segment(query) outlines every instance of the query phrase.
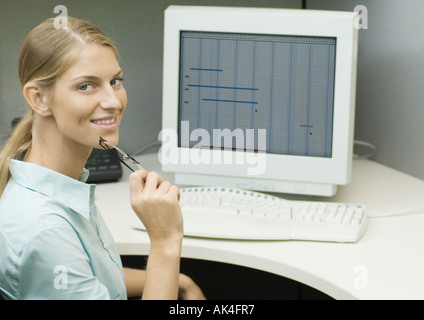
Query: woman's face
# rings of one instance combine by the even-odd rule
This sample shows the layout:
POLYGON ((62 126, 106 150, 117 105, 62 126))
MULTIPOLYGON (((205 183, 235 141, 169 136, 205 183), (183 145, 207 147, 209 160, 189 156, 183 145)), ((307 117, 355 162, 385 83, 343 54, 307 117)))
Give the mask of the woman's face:
POLYGON ((118 130, 122 115, 127 103, 127 95, 122 83, 122 71, 112 49, 105 46, 90 43, 85 45, 74 64, 56 80, 53 91, 49 97, 49 106, 56 123, 59 133, 65 141, 69 140, 88 147, 99 147, 99 137, 103 138, 112 144, 118 144, 119 136, 118 130))

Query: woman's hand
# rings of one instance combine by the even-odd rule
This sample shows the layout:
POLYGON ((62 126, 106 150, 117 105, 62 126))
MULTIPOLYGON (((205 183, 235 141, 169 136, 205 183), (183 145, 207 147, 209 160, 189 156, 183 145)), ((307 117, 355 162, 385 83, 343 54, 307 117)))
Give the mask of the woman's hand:
POLYGON ((131 174, 130 179, 130 192, 132 208, 145 226, 151 241, 152 247, 168 247, 182 242, 183 232, 183 222, 181 210, 179 204, 179 188, 164 180, 161 176, 154 172, 148 173, 142 169, 131 174))

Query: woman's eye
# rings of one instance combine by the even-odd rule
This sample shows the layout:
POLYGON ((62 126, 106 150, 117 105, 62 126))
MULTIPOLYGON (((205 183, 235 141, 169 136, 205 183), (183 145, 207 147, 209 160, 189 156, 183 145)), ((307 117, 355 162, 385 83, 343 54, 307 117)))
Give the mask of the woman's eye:
POLYGON ((119 79, 115 79, 110 82, 111 86, 119 86, 123 84, 121 83, 125 80, 121 78, 119 79))
POLYGON ((87 91, 91 89, 92 87, 92 85, 90 84, 83 84, 79 86, 79 90, 83 91, 87 91))

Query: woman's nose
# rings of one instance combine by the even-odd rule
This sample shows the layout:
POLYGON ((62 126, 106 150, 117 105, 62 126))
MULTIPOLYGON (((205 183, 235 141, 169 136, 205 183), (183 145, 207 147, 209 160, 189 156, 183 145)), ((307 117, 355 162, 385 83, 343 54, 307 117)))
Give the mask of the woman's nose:
POLYGON ((103 109, 117 109, 119 110, 123 108, 123 102, 121 101, 120 96, 114 88, 110 87, 103 89, 102 91, 102 95, 100 103, 100 107, 103 109))

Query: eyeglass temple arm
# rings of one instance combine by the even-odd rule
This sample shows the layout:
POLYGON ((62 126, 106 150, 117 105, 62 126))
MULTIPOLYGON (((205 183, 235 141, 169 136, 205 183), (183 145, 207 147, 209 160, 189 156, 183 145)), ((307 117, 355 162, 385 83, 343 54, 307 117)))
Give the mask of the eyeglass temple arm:
POLYGON ((119 156, 119 155, 110 148, 109 147, 107 141, 100 137, 99 141, 99 145, 104 149, 108 151, 114 155, 120 162, 133 172, 135 171, 124 161, 119 156))

